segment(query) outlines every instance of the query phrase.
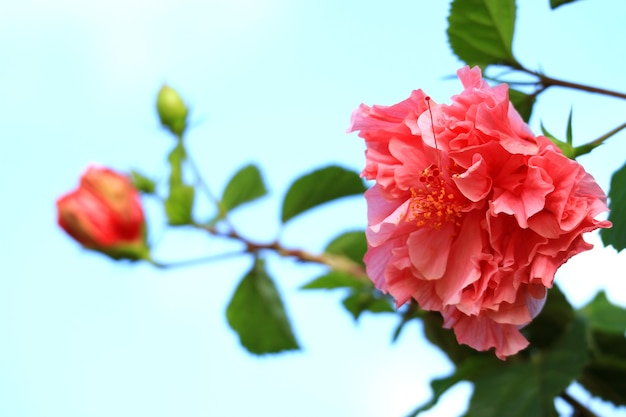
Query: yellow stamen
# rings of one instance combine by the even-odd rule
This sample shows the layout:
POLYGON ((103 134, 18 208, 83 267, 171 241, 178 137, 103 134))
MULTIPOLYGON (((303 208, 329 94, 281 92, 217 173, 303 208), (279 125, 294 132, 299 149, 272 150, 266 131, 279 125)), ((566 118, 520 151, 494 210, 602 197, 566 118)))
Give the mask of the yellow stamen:
POLYGON ((440 170, 437 166, 433 164, 422 171, 419 178, 419 185, 415 188, 411 188, 411 199, 408 212, 407 221, 415 221, 416 225, 420 227, 426 225, 437 230, 441 228, 444 223, 452 223, 459 226, 462 213, 463 205, 455 201, 455 196, 447 189, 445 180, 441 176, 440 170))

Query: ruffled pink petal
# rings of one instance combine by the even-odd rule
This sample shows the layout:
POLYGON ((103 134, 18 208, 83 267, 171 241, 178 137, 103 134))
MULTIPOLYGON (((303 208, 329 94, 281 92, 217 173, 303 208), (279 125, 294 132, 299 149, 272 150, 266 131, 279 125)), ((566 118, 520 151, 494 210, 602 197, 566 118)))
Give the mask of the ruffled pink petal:
POLYGON ((375 185, 365 192, 365 197, 368 204, 368 222, 369 226, 366 230, 366 235, 368 242, 371 246, 378 246, 384 242, 397 232, 400 223, 404 220, 408 206, 408 201, 398 206, 397 202, 388 200, 382 196, 380 187, 375 185))
POLYGON ((531 319, 537 317, 543 308, 547 299, 548 292, 545 287, 537 285, 530 287, 536 289, 536 291, 540 292, 539 297, 535 297, 532 293, 527 299, 527 308, 531 319))
POLYGON ((509 324, 503 324, 497 323, 487 317, 475 316, 467 316, 454 309, 448 309, 443 312, 444 318, 444 327, 453 329, 459 343, 466 344, 475 349, 481 351, 485 351, 495 347, 495 353, 498 358, 503 360, 507 357, 515 354, 529 345, 529 343, 520 332, 517 326, 509 324))
POLYGON ((464 220, 456 238, 450 246, 450 253, 455 255, 449 257, 448 266, 444 277, 436 283, 437 292, 444 305, 456 304, 460 302, 463 289, 469 286, 479 279, 481 272, 479 264, 483 244, 481 236, 480 213, 470 213, 464 220))
POLYGON ((453 179, 459 190, 465 197, 474 202, 477 202, 485 198, 491 190, 492 180, 488 175, 488 169, 486 164, 481 155, 475 154, 473 158, 473 163, 466 171, 459 175, 454 177, 453 179))
POLYGON ((447 224, 438 230, 427 227, 419 228, 410 235, 407 242, 409 249, 409 255, 411 262, 423 278, 428 280, 441 278, 445 272, 448 262, 453 234, 453 225, 447 224))
POLYGON ((386 274, 387 266, 391 259, 394 245, 394 241, 388 241, 377 247, 370 247, 363 258, 366 265, 366 271, 369 277, 374 283, 377 288, 384 292, 387 292, 387 285, 386 274))
POLYGON ((527 228, 529 218, 544 208, 547 195, 554 190, 551 179, 547 177, 544 171, 533 167, 529 167, 526 177, 520 185, 516 189, 510 190, 503 190, 493 201, 493 207, 494 213, 506 213, 514 216, 519 224, 521 228, 527 228))

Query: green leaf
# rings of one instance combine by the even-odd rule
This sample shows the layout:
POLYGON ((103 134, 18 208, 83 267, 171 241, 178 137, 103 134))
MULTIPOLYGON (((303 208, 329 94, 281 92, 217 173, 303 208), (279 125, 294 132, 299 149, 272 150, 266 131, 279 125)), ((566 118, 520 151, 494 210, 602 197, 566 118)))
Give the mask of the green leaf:
POLYGON ((593 350, 596 358, 600 359, 610 357, 623 361, 626 361, 626 338, 624 333, 606 332, 598 330, 595 330, 591 332, 593 350))
POLYGON ((509 98, 511 102, 515 108, 520 114, 524 120, 524 121, 528 122, 531 116, 533 106, 537 97, 534 94, 530 95, 514 89, 509 89, 509 98))
POLYGON ((426 403, 416 409, 406 417, 415 417, 422 412, 430 409, 436 405, 443 394, 459 382, 465 380, 474 379, 482 373, 501 366, 502 362, 498 363, 496 360, 483 357, 471 357, 458 366, 452 374, 446 377, 432 380, 430 385, 434 396, 426 403))
POLYGON ((357 173, 338 166, 330 166, 315 171, 299 178, 292 184, 287 192, 283 203, 281 220, 284 223, 301 213, 322 204, 339 198, 358 194, 362 194, 365 190, 365 185, 357 173))
POLYGON ((420 309, 417 303, 412 300, 401 307, 402 311, 399 308, 398 312, 401 313, 401 317, 400 321, 394 330, 392 334, 392 342, 396 342, 406 325, 408 323, 416 319, 421 319, 425 312, 420 309))
POLYGON ((175 226, 187 225, 193 222, 192 212, 195 194, 195 188, 185 184, 183 178, 183 163, 186 158, 186 152, 184 148, 183 141, 179 138, 178 142, 168 156, 168 161, 170 165, 169 193, 164 203, 165 211, 170 225, 175 226))
POLYGON ((300 288, 305 290, 316 289, 326 289, 349 288, 362 288, 368 285, 365 281, 354 277, 354 276, 344 272, 333 270, 326 274, 315 279, 300 288))
POLYGON ((181 184, 175 186, 171 186, 169 195, 165 201, 164 205, 169 224, 173 226, 178 226, 187 225, 193 223, 193 219, 192 212, 194 200, 195 190, 193 187, 181 184))
POLYGON ((474 391, 466 417, 500 417, 505 415, 509 417, 551 417, 557 415, 554 406, 554 400, 574 379, 578 378, 589 359, 585 322, 581 319, 573 319, 555 344, 533 356, 528 361, 506 364, 490 372, 484 373, 476 378, 471 375, 467 377, 474 382, 474 391))
POLYGON ((355 320, 357 320, 363 312, 368 311, 374 313, 395 313, 395 309, 392 305, 391 299, 376 290, 356 290, 343 300, 344 306, 352 315, 355 320))
POLYGON ((131 170, 130 175, 131 179, 134 185, 141 193, 148 194, 154 194, 156 187, 156 185, 154 181, 135 170, 131 170))
POLYGON ((326 247, 325 252, 333 254, 346 256, 353 261, 364 266, 363 258, 367 250, 367 243, 365 233, 362 231, 350 231, 352 232, 347 232, 333 239, 326 247))
POLYGON ((568 119, 566 133, 566 142, 570 145, 574 144, 573 143, 573 138, 572 123, 573 111, 573 107, 572 107, 569 114, 568 119))
POLYGON ((605 293, 601 290, 592 301, 579 310, 579 314, 585 318, 591 330, 589 336, 592 341, 593 355, 590 364, 586 367, 582 376, 579 381, 591 394, 600 397, 617 405, 626 405, 626 310, 611 303, 607 298, 605 293))
POLYGON ((226 212, 230 211, 243 204, 262 197, 268 193, 259 170, 255 165, 247 165, 238 171, 231 179, 225 188, 221 202, 221 208, 226 212))
POLYGON ((557 138, 551 133, 547 130, 543 124, 543 122, 540 122, 540 127, 542 131, 542 134, 552 141, 555 142, 566 143, 561 141, 557 138))
POLYGON ((621 308, 613 304, 608 300, 604 291, 600 291, 593 300, 581 309, 580 311, 587 320, 592 329, 608 333, 612 333, 619 334, 623 336, 626 331, 626 309, 621 308))
POLYGON ((600 234, 603 242, 605 246, 612 245, 618 252, 626 248, 626 216, 623 215, 626 213, 626 164, 617 171, 612 176, 609 194, 609 207, 610 211, 608 219, 613 223, 612 228, 608 228, 601 229, 600 234))
POLYGON ((449 329, 443 328, 443 318, 439 312, 431 311, 426 311, 422 317, 423 323, 424 333, 427 339, 442 350, 447 355, 450 360, 458 366, 469 358, 476 356, 486 356, 493 357, 493 353, 489 352, 478 352, 466 345, 459 344, 453 330, 449 329))
MULTIPOLYGON (((573 380, 579 377, 589 360, 588 351, 587 326, 585 320, 568 313, 560 298, 561 293, 557 292, 550 312, 557 314, 561 310, 566 316, 566 324, 550 346, 531 346, 532 355, 517 355, 506 361, 499 361, 490 352, 477 352, 458 344, 452 331, 441 328, 441 318, 438 313, 428 312, 424 315, 425 330, 429 339, 446 351, 457 367, 452 376, 432 381, 433 399, 416 409, 409 417, 413 417, 433 407, 447 390, 462 380, 474 382, 474 391, 466 417, 541 417, 556 416, 553 401, 573 380)), ((562 322, 563 318, 555 318, 554 322, 562 322)))
POLYGON ((522 332, 529 341, 533 349, 539 349, 547 347, 553 344, 563 332, 566 327, 573 319, 575 315, 574 310, 557 285, 554 285, 553 288, 549 289, 546 302, 540 314, 527 326, 522 329, 522 332))
POLYGON ((586 367, 582 376, 578 380, 591 394, 611 402, 617 406, 621 406, 626 405, 626 360, 608 356, 604 356, 594 360, 586 367))
POLYGON ((478 65, 484 68, 492 64, 509 65, 515 67, 519 66, 513 55, 512 48, 516 11, 515 0, 453 0, 448 20, 449 24, 447 31, 450 45, 457 57, 471 66, 478 65))
POLYGON ((240 339, 241 344, 251 353, 258 355, 299 349, 282 301, 274 282, 265 270, 264 261, 260 259, 256 259, 252 269, 243 279, 238 286, 227 308, 226 314, 228 322, 232 329, 236 331, 240 339))
POLYGON ((577 0, 550 0, 550 5, 551 9, 556 9, 556 8, 566 4, 573 2, 577 0))
POLYGON ((176 145, 172 150, 168 156, 168 161, 170 165, 170 176, 169 181, 170 185, 178 185, 183 183, 182 166, 183 162, 186 158, 186 153, 183 142, 180 138, 176 145))
POLYGON ((570 144, 566 142, 562 141, 557 138, 547 130, 541 121, 540 125, 543 135, 549 139, 562 151, 564 155, 571 159, 575 159, 577 152, 575 148, 570 144))

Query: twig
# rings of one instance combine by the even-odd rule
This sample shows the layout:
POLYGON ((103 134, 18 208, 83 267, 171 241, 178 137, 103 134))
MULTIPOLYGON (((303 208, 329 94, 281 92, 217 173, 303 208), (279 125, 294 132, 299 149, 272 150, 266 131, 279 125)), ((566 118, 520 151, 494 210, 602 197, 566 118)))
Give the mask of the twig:
POLYGON ((559 396, 571 406, 573 407, 574 413, 573 417, 600 417, 590 410, 576 399, 567 393, 568 392, 563 391, 559 396))
POLYGON ((227 259, 242 255, 247 252, 239 250, 240 251, 217 254, 215 254, 199 258, 195 258, 186 260, 167 262, 163 262, 157 261, 153 259, 146 260, 151 264, 158 268, 162 269, 166 269, 184 267, 192 266, 209 262, 213 262, 227 259))
POLYGON ((251 253, 255 253, 266 250, 273 251, 283 257, 287 257, 294 258, 300 262, 315 263, 325 265, 335 270, 345 272, 357 278, 370 282, 364 267, 343 255, 329 254, 330 253, 315 254, 299 249, 286 248, 280 242, 276 241, 269 243, 263 243, 253 242, 242 236, 232 229, 228 232, 221 232, 214 227, 209 225, 195 224, 194 226, 202 229, 218 237, 233 239, 242 242, 245 246, 244 252, 251 253))
POLYGON ((557 86, 585 91, 587 92, 601 94, 618 98, 626 99, 626 93, 606 89, 573 82, 562 80, 544 75, 540 73, 522 67, 517 69, 528 74, 535 76, 539 79, 539 83, 542 85, 544 90, 551 86, 557 86))

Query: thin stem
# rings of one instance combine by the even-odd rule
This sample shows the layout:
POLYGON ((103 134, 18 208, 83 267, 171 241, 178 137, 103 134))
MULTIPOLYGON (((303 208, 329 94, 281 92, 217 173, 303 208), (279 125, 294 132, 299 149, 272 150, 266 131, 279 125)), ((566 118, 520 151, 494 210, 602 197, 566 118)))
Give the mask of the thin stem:
MULTIPOLYGON (((283 257, 288 257, 295 258, 301 262, 315 263, 326 265, 332 269, 342 271, 350 274, 357 278, 370 282, 367 276, 365 269, 359 264, 344 256, 326 253, 318 254, 313 254, 300 249, 293 249, 284 247, 277 241, 270 243, 259 243, 253 242, 240 235, 229 221, 225 214, 222 218, 229 226, 230 232, 222 232, 218 230, 212 225, 206 225, 194 223, 193 226, 204 230, 218 237, 228 238, 240 241, 245 245, 244 251, 210 256, 202 258, 180 261, 172 263, 161 263, 150 259, 149 262, 160 268, 168 268, 193 265, 208 262, 220 260, 245 253, 250 253, 255 254, 263 250, 271 250, 283 257)), ((193 172, 199 185, 208 198, 217 205, 219 211, 221 212, 221 204, 204 181, 197 166, 191 157, 187 153, 186 160, 193 172)), ((182 144, 183 138, 182 134, 177 136, 182 144)))
POLYGON ((200 187, 210 200, 218 206, 220 202, 217 198, 211 191, 207 184, 202 177, 198 167, 193 159, 188 155, 187 160, 191 169, 193 172, 197 182, 200 187))
POLYGON ((609 138, 622 130, 626 127, 626 122, 596 139, 588 143, 578 146, 574 148, 574 153, 575 157, 581 156, 590 152, 597 147, 601 145, 609 138))
MULTIPOLYGON (((211 201, 217 205, 219 205, 219 201, 212 192, 204 180, 197 165, 190 155, 186 153, 185 157, 194 175, 199 186, 211 201)), ((182 134, 177 137, 182 141, 183 139, 182 134)))
POLYGON ((228 259, 245 254, 247 251, 237 251, 235 252, 231 252, 219 254, 216 254, 204 257, 184 260, 180 261, 167 262, 167 263, 158 261, 151 259, 146 260, 156 267, 162 269, 167 269, 192 266, 212 262, 228 259))
MULTIPOLYGON (((225 211, 221 202, 211 190, 208 185, 204 180, 199 168, 194 159, 186 152, 186 161, 194 176, 197 184, 207 197, 216 207, 218 211, 219 220, 220 219, 230 226, 228 227, 235 228, 231 222, 228 217, 227 212, 225 211)), ((183 140, 183 134, 177 136, 180 141, 183 140)))
POLYGON ((537 77, 542 85, 544 90, 551 86, 557 86, 585 91, 587 92, 601 94, 618 98, 626 99, 626 93, 606 89, 568 81, 562 80, 547 76, 542 74, 522 67, 517 69, 526 73, 537 77))
POLYGON ((226 233, 218 231, 215 227, 198 224, 194 225, 216 236, 241 241, 245 246, 245 252, 254 254, 264 250, 269 250, 274 252, 283 257, 289 257, 301 262, 314 263, 325 265, 332 269, 348 273, 357 278, 370 282, 367 276, 365 269, 359 264, 344 256, 326 253, 319 254, 315 254, 299 249, 294 249, 285 247, 277 241, 269 243, 259 243, 250 241, 233 230, 226 233))
POLYGON ((600 417, 590 410, 576 399, 567 393, 568 392, 563 391, 559 396, 571 406, 574 410, 574 417, 600 417))
POLYGON ((626 128, 626 122, 619 126, 603 135, 598 138, 590 143, 590 145, 598 146, 604 142, 607 139, 616 134, 625 128, 626 128))

